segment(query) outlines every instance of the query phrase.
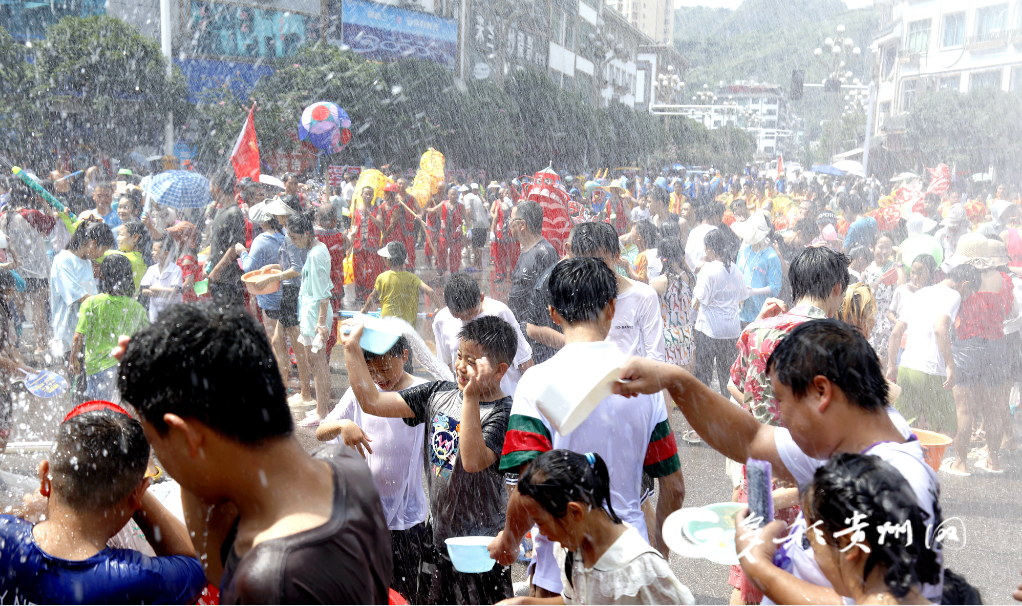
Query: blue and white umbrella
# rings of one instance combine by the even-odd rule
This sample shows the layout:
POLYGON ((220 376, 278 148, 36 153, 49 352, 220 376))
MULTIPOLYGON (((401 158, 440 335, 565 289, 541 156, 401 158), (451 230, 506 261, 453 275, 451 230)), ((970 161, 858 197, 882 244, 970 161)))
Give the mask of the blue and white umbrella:
POLYGON ((148 176, 141 181, 140 186, 148 198, 163 206, 167 206, 180 209, 193 208, 203 208, 213 202, 210 192, 210 181, 203 176, 192 171, 178 170, 171 170, 152 176, 148 176))

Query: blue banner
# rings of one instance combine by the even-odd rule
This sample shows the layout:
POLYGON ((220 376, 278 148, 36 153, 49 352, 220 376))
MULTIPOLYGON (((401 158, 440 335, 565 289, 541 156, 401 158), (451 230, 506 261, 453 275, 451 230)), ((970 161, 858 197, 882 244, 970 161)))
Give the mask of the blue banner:
POLYGON ((202 59, 175 59, 174 62, 180 67, 188 82, 189 102, 196 103, 200 102, 202 92, 207 89, 215 89, 225 85, 230 88, 234 95, 240 99, 245 100, 260 79, 273 74, 275 70, 271 66, 239 62, 233 62, 202 59))
POLYGON ((430 14, 402 9, 363 0, 343 0, 343 44, 369 59, 389 62, 407 58, 418 58, 436 62, 453 71, 456 67, 458 28, 456 20, 437 17, 430 14))

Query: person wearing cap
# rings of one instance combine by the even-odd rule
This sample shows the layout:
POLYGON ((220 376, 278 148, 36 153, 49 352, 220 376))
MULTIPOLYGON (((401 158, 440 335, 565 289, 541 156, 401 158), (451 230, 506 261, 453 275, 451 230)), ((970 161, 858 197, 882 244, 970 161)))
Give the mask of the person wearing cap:
POLYGON ((999 456, 1004 428, 1008 423, 1008 396, 1015 377, 1007 372, 1012 367, 1006 363, 1010 354, 1005 349, 1004 323, 1015 305, 1011 275, 997 269, 1004 261, 1004 244, 998 240, 984 238, 978 234, 969 234, 960 240, 959 251, 947 261, 949 265, 967 264, 979 270, 980 278, 972 295, 962 302, 956 322, 952 351, 958 378, 953 390, 959 428, 954 441, 956 460, 948 466, 954 472, 965 472, 976 412, 982 413, 987 443, 987 457, 978 461, 975 467, 990 473, 1003 472, 999 456), (991 253, 992 244, 998 247, 991 253))
MULTIPOLYGON (((429 297, 431 302, 435 300, 435 291, 413 273, 405 270, 407 251, 400 239, 390 242, 378 251, 378 255, 388 262, 389 269, 378 276, 375 286, 361 312, 366 314, 379 300, 381 317, 392 316, 399 317, 414 327, 417 325, 418 295, 420 291, 429 297)), ((436 307, 433 303, 431 311, 436 311, 436 307)))
POLYGON ((1019 227, 1021 213, 1018 206, 1005 200, 995 200, 990 206, 990 212, 992 220, 979 226, 976 231, 981 234, 990 238, 1001 237, 1002 233, 1010 229, 1019 227))
MULTIPOLYGON (((964 235, 970 232, 972 226, 964 206, 960 204, 954 204, 949 207, 946 217, 940 222, 940 226, 934 234, 941 246, 944 259, 949 259, 955 254, 959 239, 964 235)), ((1022 255, 1019 260, 1022 261, 1022 255)))
POLYGON ((773 232, 773 227, 766 211, 757 211, 746 220, 733 223, 730 229, 743 240, 736 262, 748 289, 749 297, 742 302, 739 317, 744 327, 755 320, 767 298, 779 296, 783 282, 781 261, 776 251, 770 244, 770 237, 773 232))
MULTIPOLYGON (((290 209, 276 199, 257 204, 249 209, 249 219, 256 225, 260 227, 261 233, 254 238, 250 252, 241 246, 238 251, 243 271, 248 273, 272 266, 279 266, 279 251, 285 240, 281 223, 276 213, 283 211, 283 215, 287 215, 290 209)), ((271 338, 275 334, 280 317, 282 294, 279 289, 274 292, 256 296, 258 308, 262 310, 262 322, 271 338)), ((281 347, 275 348, 275 353, 282 377, 286 380, 290 362, 285 346, 281 342, 281 347)))
POLYGON ((50 456, 39 464, 40 488, 31 500, 36 507, 45 506, 45 514, 38 523, 10 515, 0 515, 0 564, 5 572, 0 584, 5 603, 128 603, 171 604, 194 603, 208 582, 184 524, 172 515, 148 489, 151 480, 146 475, 150 449, 141 425, 120 407, 108 402, 92 401, 72 409, 60 425, 50 456), (156 557, 130 549, 111 548, 107 545, 131 520, 137 524, 156 557))

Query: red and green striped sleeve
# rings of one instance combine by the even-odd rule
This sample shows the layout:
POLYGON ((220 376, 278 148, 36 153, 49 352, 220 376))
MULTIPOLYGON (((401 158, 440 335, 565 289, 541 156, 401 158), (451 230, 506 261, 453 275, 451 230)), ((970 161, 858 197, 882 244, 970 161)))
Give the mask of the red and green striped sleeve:
POLYGON ((511 414, 505 439, 499 469, 503 471, 516 471, 522 464, 532 461, 540 454, 552 450, 552 438, 549 431, 539 418, 523 415, 511 414))
POLYGON ((681 469, 674 432, 666 419, 656 425, 652 433, 643 464, 644 472, 654 478, 664 477, 681 469))

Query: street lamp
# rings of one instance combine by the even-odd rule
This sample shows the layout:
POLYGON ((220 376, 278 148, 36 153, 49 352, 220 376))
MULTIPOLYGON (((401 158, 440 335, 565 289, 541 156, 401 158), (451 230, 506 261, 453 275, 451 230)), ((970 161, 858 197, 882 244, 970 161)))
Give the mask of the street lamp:
POLYGON ((604 22, 602 18, 597 21, 597 26, 594 32, 588 35, 588 40, 593 52, 593 60, 597 82, 597 105, 602 107, 602 92, 610 81, 606 68, 613 59, 624 61, 628 57, 623 44, 612 34, 603 30, 604 22))
POLYGON ((652 85, 659 98, 661 103, 670 103, 674 101, 678 94, 684 92, 685 84, 678 75, 674 73, 674 65, 667 66, 667 73, 660 73, 652 83, 652 85))
MULTIPOLYGON (((837 37, 827 37, 823 42, 823 48, 817 47, 812 53, 831 71, 823 81, 824 91, 834 95, 832 113, 835 124, 839 124, 842 108, 840 92, 842 85, 852 82, 854 74, 847 69, 846 58, 857 57, 861 54, 861 50, 850 37, 845 35, 845 27, 842 23, 836 27, 837 37)), ((831 141, 830 156, 836 154, 836 146, 840 136, 834 136, 831 141)), ((854 105, 850 104, 844 111, 852 111, 854 105)))

